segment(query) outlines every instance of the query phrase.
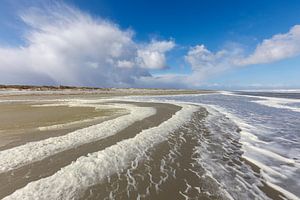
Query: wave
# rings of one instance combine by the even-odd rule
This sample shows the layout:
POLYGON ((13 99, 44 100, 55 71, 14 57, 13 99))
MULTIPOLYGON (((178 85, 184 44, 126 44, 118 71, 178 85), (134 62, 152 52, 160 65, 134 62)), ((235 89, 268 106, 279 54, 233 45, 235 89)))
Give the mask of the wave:
POLYGON ((276 108, 283 109, 287 109, 296 112, 300 112, 300 107, 297 107, 289 105, 289 104, 294 103, 300 103, 300 100, 295 100, 279 98, 267 98, 267 97, 262 100, 251 101, 265 106, 276 108))
MULTIPOLYGON (((206 107, 211 115, 217 116, 223 114, 225 118, 227 117, 235 124, 240 128, 240 136, 239 143, 241 143, 241 150, 243 151, 242 158, 247 160, 259 168, 259 172, 263 178, 256 183, 257 187, 261 185, 261 181, 265 183, 274 189, 280 192, 284 195, 289 199, 298 199, 296 195, 286 189, 286 187, 282 184, 281 180, 288 180, 289 178, 287 174, 290 176, 289 172, 283 170, 283 166, 289 166, 294 168, 294 170, 300 169, 300 164, 294 160, 264 148, 262 147, 269 144, 268 143, 259 139, 254 133, 263 132, 260 129, 249 124, 248 124, 230 112, 223 108, 218 106, 212 105, 207 105, 206 107), (282 167, 278 168, 275 164, 276 163, 282 167), (270 159, 272 161, 270 164, 270 159)), ((222 172, 217 170, 219 166, 215 166, 212 162, 211 165, 206 168, 214 173, 212 174, 218 177, 222 176, 222 172)), ((215 118, 211 118, 207 117, 208 122, 214 126, 218 124, 215 118)), ((221 124, 219 125, 223 131, 228 132, 228 130, 226 130, 225 126, 221 124)), ((260 191, 257 197, 258 199, 264 196, 260 191)), ((224 186, 230 182, 223 182, 224 186)), ((211 131, 214 131, 214 128, 210 128, 211 131)), ((205 161, 202 159, 200 163, 205 161)), ((224 146, 225 141, 222 145, 224 146)), ((229 132, 233 132, 232 130, 229 132)), ((252 188, 254 191, 256 190, 252 188)))
POLYGON ((248 97, 256 99, 251 101, 251 102, 270 107, 281 109, 287 109, 296 112, 300 112, 300 107, 294 106, 292 105, 293 103, 300 104, 300 99, 283 98, 271 97, 260 96, 254 95, 256 96, 252 95, 237 94, 233 92, 224 91, 220 91, 221 94, 224 95, 238 96, 243 97, 248 97))
POLYGON ((237 91, 246 92, 268 92, 283 93, 300 93, 300 89, 258 89, 254 90, 239 90, 237 91))

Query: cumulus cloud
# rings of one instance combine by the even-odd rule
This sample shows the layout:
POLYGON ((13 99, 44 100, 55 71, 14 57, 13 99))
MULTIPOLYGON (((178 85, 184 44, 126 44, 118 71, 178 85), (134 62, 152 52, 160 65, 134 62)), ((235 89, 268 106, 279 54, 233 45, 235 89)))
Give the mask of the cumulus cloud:
POLYGON ((138 62, 141 66, 145 68, 156 69, 161 69, 166 67, 166 61, 165 52, 169 51, 174 48, 175 44, 173 41, 152 41, 150 44, 139 50, 138 51, 138 62))
POLYGON ((173 41, 152 41, 149 43, 138 43, 134 41, 134 32, 131 30, 123 30, 114 23, 101 19, 96 19, 85 13, 75 8, 62 4, 57 4, 54 6, 46 9, 38 8, 32 8, 21 14, 21 18, 28 27, 25 37, 25 45, 18 47, 0 47, 0 79, 6 83, 36 84, 35 80, 43 79, 42 84, 53 84, 84 85, 104 87, 129 87, 134 85, 136 80, 142 77, 151 76, 148 70, 155 68, 164 68, 166 65, 166 58, 165 53, 173 48, 175 44, 173 41))
POLYGON ((244 67, 257 64, 269 63, 295 56, 300 55, 300 25, 294 25, 287 33, 274 35, 258 44, 253 52, 246 55, 244 49, 236 45, 225 48, 216 52, 211 51, 203 45, 197 45, 190 48, 184 57, 185 61, 191 69, 191 73, 183 75, 177 74, 168 74, 157 76, 152 76, 150 70, 167 68, 167 59, 166 54, 176 46, 173 40, 164 41, 154 40, 147 42, 136 42, 134 38, 134 31, 121 29, 118 25, 104 19, 92 17, 88 14, 67 5, 58 3, 51 7, 43 8, 30 8, 19 16, 27 27, 24 37, 24 45, 17 47, 0 47, 0 82, 8 84, 52 84, 79 85, 105 87, 201 87, 208 78, 222 73, 233 68, 244 67))
POLYGON ((238 65, 249 65, 256 64, 269 63, 280 60, 300 55, 300 25, 296 25, 291 28, 289 32, 284 34, 278 34, 273 36, 272 38, 264 40, 261 44, 258 45, 253 53, 247 57, 244 58, 236 61, 237 66, 238 65))
MULTIPOLYGON (((226 49, 221 50, 215 53, 214 53, 210 51, 203 45, 197 45, 197 46, 190 48, 190 49, 185 57, 186 61, 190 64, 193 72, 199 76, 209 76, 207 75, 218 73, 228 69, 229 68, 234 64, 235 59, 239 57, 242 51, 242 50, 236 47, 236 48, 228 50, 226 49)), ((198 77, 201 78, 206 78, 204 77, 198 77)))
POLYGON ((190 48, 185 57, 185 59, 190 66, 192 70, 192 74, 186 79, 187 84, 201 85, 201 81, 210 77, 221 73, 230 69, 240 67, 244 67, 257 64, 270 63, 295 56, 300 55, 300 25, 294 25, 287 33, 274 35, 272 38, 263 40, 260 44, 258 44, 253 53, 248 54, 250 55, 245 55, 244 50, 238 46, 232 46, 229 48, 223 49, 214 53, 210 51, 203 45, 197 45, 190 48))

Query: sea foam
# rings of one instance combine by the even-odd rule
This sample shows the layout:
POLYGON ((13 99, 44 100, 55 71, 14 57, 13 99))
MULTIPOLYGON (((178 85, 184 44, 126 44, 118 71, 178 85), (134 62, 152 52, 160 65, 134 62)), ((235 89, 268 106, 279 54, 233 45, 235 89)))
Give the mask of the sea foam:
POLYGON ((102 123, 85 128, 77 130, 68 134, 62 136, 49 138, 44 140, 33 142, 28 143, 24 145, 1 151, 0 152, 0 173, 14 169, 36 161, 41 160, 46 157, 50 156, 68 149, 74 148, 83 144, 102 139, 117 133, 135 122, 142 120, 156 113, 156 109, 151 107, 138 107, 133 105, 123 104, 115 104, 116 107, 125 109, 129 110, 130 114, 119 117, 118 118, 102 122, 102 123))
POLYGON ((52 176, 30 183, 26 186, 16 191, 11 195, 5 198, 6 200, 11 199, 77 199, 89 187, 99 183, 106 177, 130 166, 130 161, 142 159, 148 149, 161 142, 166 140, 169 133, 175 130, 191 119, 192 114, 199 109, 197 106, 187 105, 182 105, 182 109, 179 111, 169 119, 160 124, 159 126, 144 130, 133 138, 127 139, 120 142, 101 151, 89 154, 88 156, 83 156, 81 157, 71 164, 63 168, 52 176))

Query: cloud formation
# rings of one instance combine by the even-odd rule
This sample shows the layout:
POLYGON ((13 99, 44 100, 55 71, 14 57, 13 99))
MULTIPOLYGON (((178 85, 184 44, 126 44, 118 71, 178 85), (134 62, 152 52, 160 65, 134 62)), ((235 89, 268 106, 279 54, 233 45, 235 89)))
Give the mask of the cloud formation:
POLYGON ((269 63, 289 58, 300 55, 300 25, 294 25, 287 33, 281 34, 277 34, 269 39, 264 39, 261 43, 257 45, 253 53, 246 56, 243 49, 237 46, 235 46, 215 52, 215 53, 210 51, 203 45, 197 45, 190 48, 185 57, 185 59, 192 69, 192 73, 186 80, 187 84, 195 83, 199 84, 199 82, 212 76, 217 75, 225 71, 229 70, 233 68, 241 67, 245 67, 251 65, 269 63))
POLYGON ((265 39, 261 44, 257 45, 257 46, 254 52, 250 55, 249 56, 237 61, 236 65, 251 65, 256 64, 269 63, 280 60, 300 55, 300 25, 295 25, 290 29, 288 33, 282 34, 278 34, 269 39, 265 39))
POLYGON ((167 53, 176 47, 174 40, 151 40, 147 42, 136 42, 134 38, 134 31, 121 29, 118 25, 104 19, 94 17, 68 5, 58 3, 51 7, 44 8, 40 7, 31 8, 19 16, 27 27, 24 37, 24 45, 17 47, 0 47, 0 82, 7 84, 52 84, 77 85, 103 87, 154 87, 191 88, 201 87, 207 79, 231 69, 258 64, 269 63, 300 55, 300 25, 294 25, 287 33, 274 35, 258 44, 252 53, 246 54, 244 49, 237 45, 225 48, 214 53, 201 44, 191 47, 184 57, 185 63, 191 70, 191 74, 168 74, 152 76, 150 70, 161 70, 167 68, 167 53))
POLYGON ((242 49, 236 47, 233 49, 227 50, 229 49, 224 49, 214 53, 210 51, 203 45, 197 45, 197 46, 190 48, 190 49, 185 57, 186 61, 191 65, 191 68, 194 74, 194 75, 201 76, 200 79, 206 78, 203 76, 210 76, 210 75, 222 72, 228 69, 232 66, 233 66, 236 59, 239 58, 241 53, 242 53, 242 49))
POLYGON ((21 18, 28 27, 27 35, 25 35, 26 45, 14 48, 8 48, 0 47, 0 79, 6 83, 33 84, 50 84, 81 85, 108 87, 128 87, 134 85, 135 81, 141 77, 150 76, 149 69, 161 69, 167 66, 165 53, 172 49, 175 45, 174 41, 156 41, 154 40, 149 43, 138 43, 134 41, 134 33, 130 30, 122 30, 114 23, 101 19, 96 19, 85 13, 64 4, 58 4, 48 9, 32 8, 21 15, 21 18))
POLYGON ((137 55, 138 53, 138 61, 139 65, 145 68, 156 69, 160 69, 165 68, 166 58, 164 53, 174 48, 175 44, 173 41, 152 41, 151 43, 143 48, 138 50, 137 55))

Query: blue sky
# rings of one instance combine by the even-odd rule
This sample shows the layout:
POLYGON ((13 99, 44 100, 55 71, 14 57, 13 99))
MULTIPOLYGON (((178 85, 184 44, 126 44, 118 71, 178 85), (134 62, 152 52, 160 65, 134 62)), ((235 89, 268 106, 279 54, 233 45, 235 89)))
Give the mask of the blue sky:
POLYGON ((28 1, 2 0, 0 8, 0 57, 0 84, 54 84, 83 85, 105 87, 151 87, 235 89, 246 88, 300 88, 300 82, 300 22, 300 2, 296 0, 283 1, 279 0, 261 0, 243 1, 239 0, 165 1, 128 0, 130 1, 104 0, 28 1), (113 45, 122 48, 117 50, 109 46, 110 42, 118 41, 113 45), (85 47, 77 52, 73 50, 81 46, 85 47), (103 30, 108 31, 107 35, 100 34, 103 30), (73 35, 68 33, 79 31, 73 35))

